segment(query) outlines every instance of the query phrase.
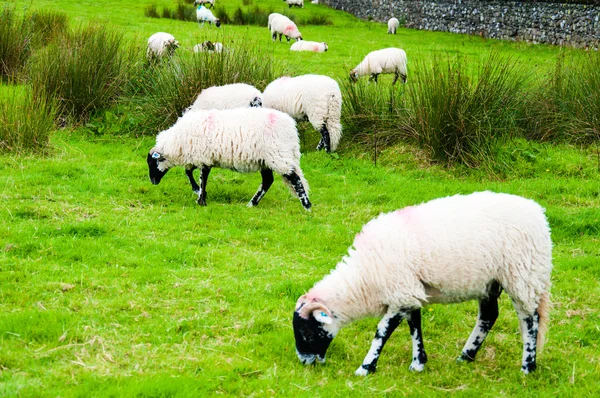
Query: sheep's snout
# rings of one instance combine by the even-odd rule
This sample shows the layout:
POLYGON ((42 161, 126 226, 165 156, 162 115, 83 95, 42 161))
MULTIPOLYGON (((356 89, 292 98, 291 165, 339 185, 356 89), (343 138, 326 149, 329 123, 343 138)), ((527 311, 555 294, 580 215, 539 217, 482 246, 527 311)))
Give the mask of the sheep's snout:
POLYGON ((218 18, 215 23, 215 24, 217 28, 221 26, 221 22, 218 18))

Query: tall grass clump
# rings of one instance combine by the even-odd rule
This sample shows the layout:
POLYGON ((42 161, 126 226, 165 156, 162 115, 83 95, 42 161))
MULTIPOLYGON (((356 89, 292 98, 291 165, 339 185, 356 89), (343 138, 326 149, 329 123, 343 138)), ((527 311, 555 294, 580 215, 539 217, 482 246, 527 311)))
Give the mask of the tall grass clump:
POLYGON ((0 76, 6 78, 13 78, 25 65, 31 54, 32 48, 32 34, 29 23, 25 17, 18 16, 12 7, 5 6, 0 13, 0 76))
POLYGON ((308 17, 305 17, 300 20, 300 24, 305 25, 313 25, 318 26, 331 25, 334 23, 333 22, 329 16, 325 15, 310 14, 308 17))
MULTIPOLYGON (((172 19, 186 21, 197 22, 196 13, 196 8, 192 6, 187 5, 180 1, 177 4, 176 8, 172 10, 171 8, 165 7, 162 12, 162 18, 172 19)), ((145 16, 154 18, 158 18, 160 17, 157 10, 155 5, 151 5, 146 8, 144 12, 145 16)))
POLYGON ((129 74, 133 65, 139 57, 134 48, 124 42, 122 32, 104 27, 88 25, 67 34, 37 53, 32 59, 29 73, 35 96, 44 98, 48 101, 56 99, 59 115, 75 122, 85 122, 94 111, 111 106, 118 98, 129 79, 129 74))
POLYGON ((268 10, 258 7, 260 6, 256 5, 251 8, 246 10, 239 7, 235 10, 233 16, 232 23, 236 25, 248 25, 267 26, 269 14, 273 12, 272 8, 268 10))
POLYGON ((141 95, 137 95, 133 100, 138 110, 145 119, 140 132, 153 134, 172 125, 176 120, 193 102, 202 89, 212 86, 241 82, 251 84, 262 90, 276 76, 282 75, 281 68, 275 61, 271 53, 258 49, 232 45, 227 47, 232 51, 220 53, 200 53, 185 55, 176 55, 170 62, 162 63, 150 67, 142 81, 146 86, 141 95))
POLYGON ((68 28, 68 18, 65 13, 46 10, 41 10, 34 12, 31 16, 31 26, 35 43, 42 46, 46 45, 60 36, 66 33, 68 28))
POLYGON ((156 4, 149 4, 144 10, 144 14, 146 17, 155 18, 160 18, 160 13, 159 15, 158 10, 156 4))
POLYGON ((47 147, 50 134, 55 128, 55 110, 51 103, 42 98, 34 99, 31 89, 20 86, 16 86, 8 90, 3 90, 0 94, 0 152, 41 152, 47 147))
POLYGON ((232 20, 226 10, 223 6, 216 6, 214 9, 213 13, 217 19, 218 18, 220 20, 222 24, 230 24, 232 20))

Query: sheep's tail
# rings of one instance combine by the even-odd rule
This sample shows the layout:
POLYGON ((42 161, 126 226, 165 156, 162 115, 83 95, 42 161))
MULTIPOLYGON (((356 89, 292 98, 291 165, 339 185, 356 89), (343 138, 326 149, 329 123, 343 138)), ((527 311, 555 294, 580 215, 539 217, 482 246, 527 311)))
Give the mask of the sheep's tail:
POLYGON ((332 152, 336 150, 338 146, 341 139, 342 133, 342 127, 340 122, 341 114, 341 106, 342 102, 336 93, 332 93, 329 97, 327 103, 327 111, 325 123, 330 137, 331 150, 332 152))
POLYGON ((539 318, 538 325, 537 344, 537 350, 541 351, 543 348, 545 340, 545 334, 547 330, 548 326, 549 318, 549 313, 552 306, 549 292, 544 292, 541 297, 537 310, 539 318))

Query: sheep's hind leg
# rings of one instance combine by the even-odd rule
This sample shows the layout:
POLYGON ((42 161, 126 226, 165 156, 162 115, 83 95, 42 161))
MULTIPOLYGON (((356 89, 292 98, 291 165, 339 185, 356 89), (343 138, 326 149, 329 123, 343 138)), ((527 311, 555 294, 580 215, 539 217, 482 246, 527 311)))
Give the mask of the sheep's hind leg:
POLYGON ((488 297, 479 300, 479 310, 477 322, 457 361, 462 362, 470 362, 474 361, 476 355, 496 320, 498 316, 498 298, 502 291, 502 288, 499 283, 493 282, 489 289, 488 297))
POLYGON ((288 174, 282 176, 288 180, 293 187, 302 205, 306 210, 310 209, 312 205, 305 190, 301 180, 299 176, 293 171, 288 174))
POLYGON ((363 361, 362 365, 356 370, 355 374, 359 376, 364 376, 375 372, 378 360, 384 345, 397 327, 408 314, 402 311, 394 311, 388 310, 388 311, 378 324, 376 333, 371 345, 370 349, 363 361))
POLYGON ((329 153, 331 152, 330 147, 330 136, 327 128, 325 124, 323 124, 320 130, 320 132, 322 137, 318 145, 317 146, 316 150, 320 150, 324 148, 325 148, 326 152, 329 153))
POLYGON ((521 371, 527 375, 537 369, 536 361, 537 339, 539 324, 539 315, 537 310, 532 314, 528 314, 524 311, 517 308, 517 310, 523 342, 523 350, 521 371))
POLYGON ((206 189, 207 179, 210 172, 211 168, 203 165, 201 169, 200 178, 200 190, 199 192, 197 201, 198 205, 202 206, 206 206, 206 189))
POLYGON ((409 326, 412 342, 412 361, 408 370, 422 372, 427 362, 427 356, 424 347, 422 335, 421 318, 421 312, 420 308, 415 310, 411 311, 407 318, 407 322, 409 326))
POLYGON ((392 85, 395 85, 397 81, 399 76, 399 72, 397 70, 395 73, 394 81, 393 79, 392 85))
POLYGON ((259 202, 264 196, 269 189, 272 184, 274 180, 272 170, 268 169, 264 169, 266 170, 261 170, 262 182, 257 191, 247 206, 250 207, 257 206, 259 202))
POLYGON ((191 185, 192 189, 194 193, 199 194, 200 190, 200 188, 198 184, 197 184, 193 175, 193 171, 198 168, 197 167, 193 165, 191 165, 186 167, 186 171, 185 171, 191 185))

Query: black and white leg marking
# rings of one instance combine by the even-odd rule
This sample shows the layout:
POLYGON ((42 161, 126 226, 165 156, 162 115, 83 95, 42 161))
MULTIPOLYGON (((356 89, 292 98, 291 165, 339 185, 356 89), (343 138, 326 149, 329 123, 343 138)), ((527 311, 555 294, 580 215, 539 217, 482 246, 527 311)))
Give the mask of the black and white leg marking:
POLYGON ((264 169, 266 170, 261 170, 262 182, 257 191, 250 201, 247 206, 250 207, 256 206, 266 193, 268 191, 274 180, 272 170, 268 169, 264 169))
POLYGON ((302 205, 306 210, 310 209, 312 205, 310 201, 303 185, 299 176, 293 171, 288 174, 282 176, 289 181, 293 187, 302 205))
POLYGON ((521 371, 526 374, 533 372, 537 368, 536 361, 537 339, 539 324, 539 315, 536 309, 535 314, 527 316, 522 314, 518 311, 519 321, 521 324, 521 330, 523 334, 523 349, 522 366, 521 371))
POLYGON ((329 153, 331 152, 330 147, 330 136, 327 128, 325 124, 323 124, 320 130, 321 136, 322 136, 320 141, 316 149, 319 150, 325 148, 326 152, 329 153))
POLYGON ((186 171, 185 171, 191 185, 192 189, 194 193, 199 194, 200 187, 199 186, 196 182, 194 177, 193 175, 193 171, 198 168, 197 167, 193 165, 191 165, 186 167, 186 171))
POLYGON ((420 372, 424 370, 425 365, 427 362, 427 356, 424 347, 422 335, 421 320, 421 309, 417 309, 410 312, 407 318, 407 322, 409 326, 412 343, 412 361, 408 370, 420 372))
POLYGON ((206 206, 206 189, 207 179, 211 169, 210 167, 203 165, 201 169, 200 178, 200 190, 198 194, 198 198, 197 201, 198 205, 205 206, 206 206))
POLYGON ((378 74, 371 74, 370 79, 369 77, 369 81, 374 81, 376 84, 378 81, 378 74))
POLYGON ((378 324, 376 333, 368 353, 364 359, 362 365, 356 370, 355 374, 359 376, 364 376, 375 372, 378 360, 384 345, 396 328, 407 315, 407 313, 393 311, 388 311, 378 324))
POLYGON ((498 316, 498 298, 502 291, 502 287, 497 282, 493 282, 490 287, 488 297, 479 300, 479 310, 477 322, 471 334, 462 351, 461 356, 456 360, 463 361, 472 362, 496 320, 498 316))
POLYGON ((394 79, 392 83, 392 85, 395 85, 397 81, 399 76, 399 72, 397 71, 395 71, 395 75, 394 79))

